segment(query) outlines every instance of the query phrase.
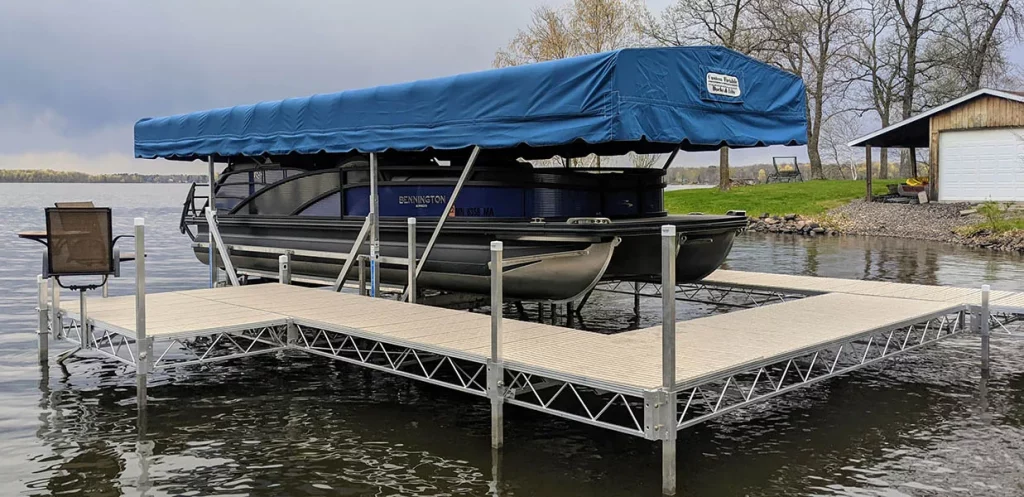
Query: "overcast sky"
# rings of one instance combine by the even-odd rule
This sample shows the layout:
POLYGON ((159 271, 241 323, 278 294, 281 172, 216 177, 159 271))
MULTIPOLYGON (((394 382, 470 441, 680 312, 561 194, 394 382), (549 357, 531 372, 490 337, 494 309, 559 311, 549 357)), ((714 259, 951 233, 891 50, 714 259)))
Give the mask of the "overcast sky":
MULTIPOLYGON (((489 68, 496 50, 529 22, 532 9, 541 4, 559 4, 551 0, 309 0, 294 2, 259 0, 186 0, 157 2, 112 0, 83 2, 0 1, 0 168, 48 168, 103 172, 202 172, 203 165, 132 159, 134 122, 141 118, 405 81, 489 68)), ((737 152, 732 163, 741 164, 793 152, 785 149, 737 152)), ((680 154, 687 164, 717 164, 716 154, 680 154)), ((660 10, 672 0, 647 0, 651 9, 660 10)))

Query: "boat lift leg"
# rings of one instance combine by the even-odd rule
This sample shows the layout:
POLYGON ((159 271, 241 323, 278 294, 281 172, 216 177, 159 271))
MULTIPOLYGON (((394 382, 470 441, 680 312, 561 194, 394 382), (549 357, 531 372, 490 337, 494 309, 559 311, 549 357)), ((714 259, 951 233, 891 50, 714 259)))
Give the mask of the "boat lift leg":
POLYGON ((580 301, 578 306, 576 307, 576 311, 577 315, 581 317, 582 310, 586 304, 593 293, 593 288, 584 295, 580 301))
POLYGON ((370 297, 379 297, 379 257, 380 245, 379 206, 378 188, 377 184, 378 168, 377 153, 370 153, 369 157, 370 187, 369 217, 373 219, 370 234, 370 253, 369 257, 370 275, 370 297))
POLYGON ((640 314, 640 286, 638 282, 632 282, 633 290, 633 314, 635 319, 639 320, 640 314))
POLYGON ((360 255, 357 256, 358 286, 358 294, 361 296, 367 296, 368 294, 367 290, 366 271, 366 265, 367 257, 360 255))
MULTIPOLYGON (((454 204, 463 186, 470 174, 480 151, 480 146, 475 146, 472 151, 467 163, 462 172, 458 181, 455 186, 451 196, 446 204, 445 208, 434 229, 421 257, 417 263, 414 276, 418 278, 441 231, 448 217, 451 215, 454 204)), ((406 301, 409 297, 408 291, 403 295, 401 300, 406 301)))
MULTIPOLYGON (((210 268, 209 275, 209 285, 211 289, 216 286, 218 279, 217 246, 213 237, 212 230, 208 234, 209 239, 208 256, 210 268)), ((215 164, 212 155, 208 157, 208 207, 216 209, 215 196, 215 164)))

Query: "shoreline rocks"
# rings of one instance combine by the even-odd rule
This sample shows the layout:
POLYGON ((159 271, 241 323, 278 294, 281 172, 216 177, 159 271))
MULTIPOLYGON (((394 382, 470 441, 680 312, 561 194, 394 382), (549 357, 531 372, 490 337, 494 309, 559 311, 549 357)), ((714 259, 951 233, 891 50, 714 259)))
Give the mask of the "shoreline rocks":
POLYGON ((794 214, 789 214, 782 216, 772 216, 765 213, 759 218, 750 218, 747 229, 754 232, 798 234, 805 236, 832 236, 839 235, 839 232, 831 228, 823 226, 818 222, 808 217, 801 216, 794 214))
POLYGON ((958 236, 957 243, 975 248, 992 250, 1004 252, 1011 252, 1024 253, 1024 230, 1016 230, 998 234, 987 231, 982 231, 970 236, 958 236))
POLYGON ((831 210, 823 215, 814 217, 791 214, 773 215, 766 213, 748 219, 748 231, 763 233, 779 233, 806 236, 832 236, 845 235, 878 236, 938 241, 983 249, 1024 253, 1024 231, 1015 231, 999 234, 983 231, 971 236, 964 236, 957 233, 957 228, 977 224, 983 221, 982 217, 973 211, 970 204, 897 204, 876 202, 870 203, 858 200, 831 210))

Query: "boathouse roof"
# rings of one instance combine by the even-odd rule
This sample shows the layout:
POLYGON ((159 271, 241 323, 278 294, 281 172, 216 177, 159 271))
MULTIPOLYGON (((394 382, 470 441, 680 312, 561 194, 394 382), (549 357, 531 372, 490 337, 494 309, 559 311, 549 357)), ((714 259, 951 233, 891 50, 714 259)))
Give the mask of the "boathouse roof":
POLYGON ((398 84, 245 105, 142 120, 135 124, 135 157, 189 160, 214 157, 360 152, 461 150, 476 146, 486 149, 513 149, 523 158, 574 157, 590 154, 661 153, 680 147, 684 150, 710 150, 726 145, 733 147, 806 144, 805 86, 799 77, 729 49, 711 46, 625 49, 591 55, 398 84))

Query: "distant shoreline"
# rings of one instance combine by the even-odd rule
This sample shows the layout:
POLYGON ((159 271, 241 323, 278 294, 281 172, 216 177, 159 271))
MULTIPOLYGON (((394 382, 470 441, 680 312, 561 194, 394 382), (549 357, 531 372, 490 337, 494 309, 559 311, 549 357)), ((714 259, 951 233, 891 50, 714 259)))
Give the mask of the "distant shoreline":
POLYGON ((71 171, 37 170, 0 169, 0 183, 60 183, 83 184, 91 183, 106 184, 141 184, 145 183, 162 184, 185 184, 206 181, 206 175, 200 175, 173 174, 169 175, 128 173, 100 174, 93 174, 71 171))

